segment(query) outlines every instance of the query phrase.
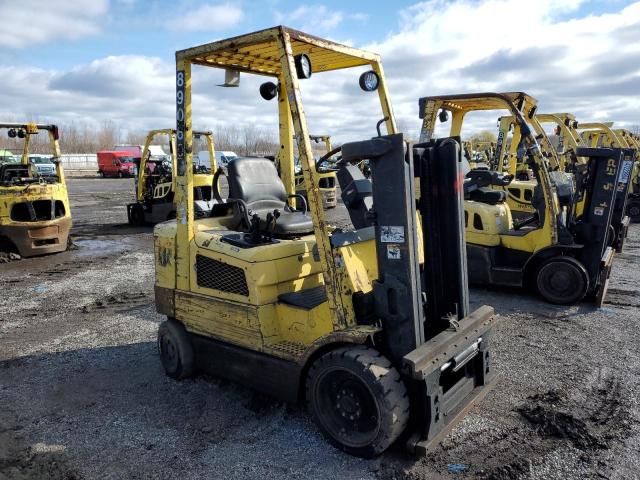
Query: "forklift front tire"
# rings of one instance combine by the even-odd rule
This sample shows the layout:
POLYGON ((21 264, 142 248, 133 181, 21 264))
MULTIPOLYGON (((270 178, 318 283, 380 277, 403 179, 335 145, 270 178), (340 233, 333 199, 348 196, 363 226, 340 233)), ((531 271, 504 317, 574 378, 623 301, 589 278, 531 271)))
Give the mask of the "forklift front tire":
POLYGON ((630 202, 629 203, 627 207, 627 213, 633 223, 640 223, 640 200, 634 200, 630 202))
POLYGON ((409 419, 409 401, 406 388, 398 372, 384 356, 374 349, 361 345, 341 348, 326 353, 313 363, 308 373, 306 385, 306 398, 309 411, 318 427, 333 446, 354 456, 370 458, 380 454, 388 448, 404 431, 409 419))
POLYGON ((571 257, 564 257, 554 257, 548 260, 541 265, 537 272, 536 283, 538 291, 545 300, 551 303, 561 305, 572 305, 582 300, 585 296, 589 287, 589 276, 584 266, 577 260, 571 257))
POLYGON ((160 324, 158 332, 158 348, 162 364, 167 375, 172 378, 179 380, 192 376, 195 369, 195 357, 192 344, 184 327, 178 322, 172 319, 170 319, 160 324))

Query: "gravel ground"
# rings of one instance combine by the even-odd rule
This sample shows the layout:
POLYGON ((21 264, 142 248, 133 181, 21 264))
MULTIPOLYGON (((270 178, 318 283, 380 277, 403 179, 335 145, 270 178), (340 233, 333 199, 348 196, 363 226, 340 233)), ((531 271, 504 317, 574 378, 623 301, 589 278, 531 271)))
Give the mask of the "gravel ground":
MULTIPOLYGON (((0 478, 107 479, 127 478, 324 479, 433 479, 446 478, 525 479, 640 478, 640 360, 636 352, 640 341, 640 225, 633 225, 624 253, 616 257, 607 305, 599 310, 587 305, 564 308, 551 307, 520 291, 471 290, 473 304, 491 304, 501 316, 493 346, 494 367, 502 374, 498 385, 428 457, 416 460, 396 449, 371 462, 346 456, 327 445, 300 406, 281 404, 235 384, 204 375, 178 383, 163 375, 154 340, 161 317, 154 312, 152 240, 151 228, 134 229, 127 226, 125 203, 133 199, 133 180, 72 179, 68 181, 73 211, 76 249, 62 254, 0 264, 0 469, 0 478)), ((329 213, 338 224, 345 216, 340 208, 329 213)))

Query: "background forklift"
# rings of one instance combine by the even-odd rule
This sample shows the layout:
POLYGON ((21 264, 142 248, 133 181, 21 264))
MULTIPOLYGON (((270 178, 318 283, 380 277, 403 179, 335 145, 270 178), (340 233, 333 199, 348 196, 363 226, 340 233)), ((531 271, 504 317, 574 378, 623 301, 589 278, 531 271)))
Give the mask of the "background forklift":
POLYGON ((640 153, 640 139, 629 131, 624 129, 614 128, 612 122, 605 123, 593 123, 581 125, 584 129, 581 134, 583 140, 592 146, 617 147, 615 146, 632 148, 636 153, 636 162, 630 174, 626 214, 630 217, 630 221, 636 222, 640 222, 640 161, 637 160, 640 153))
POLYGON ((508 187, 513 178, 497 172, 471 171, 465 183, 465 217, 470 281, 482 284, 534 287, 546 301, 558 304, 573 304, 588 296, 601 306, 606 290, 614 253, 607 243, 614 202, 615 184, 624 152, 618 149, 580 149, 576 154, 591 158, 593 167, 584 181, 588 184, 585 212, 580 219, 575 217, 573 206, 573 192, 552 182, 547 158, 543 156, 525 117, 530 120, 535 114, 535 107, 528 102, 526 93, 513 92, 452 95, 421 98, 419 102, 420 115, 423 120, 421 141, 431 140, 437 118, 444 120, 452 114, 450 135, 459 139, 465 115, 470 111, 487 108, 493 98, 493 109, 509 109, 521 134, 518 148, 522 152, 537 181, 531 200, 536 212, 525 221, 514 223, 504 192, 493 190, 492 186, 508 187))
MULTIPOLYGON (((580 217, 584 211, 584 204, 587 194, 585 190, 588 186, 584 181, 590 167, 588 158, 579 157, 576 153, 581 146, 588 146, 578 132, 579 124, 574 115, 567 113, 557 113, 553 114, 535 114, 539 124, 552 123, 558 138, 557 154, 561 160, 559 164, 560 170, 570 173, 574 177, 575 191, 576 217, 580 217)), ((618 252, 622 252, 623 246, 627 236, 630 219, 626 212, 629 194, 632 190, 632 175, 637 170, 636 153, 635 149, 630 149, 628 144, 618 140, 614 143, 603 143, 594 146, 625 148, 623 161, 621 165, 616 185, 615 203, 611 223, 609 244, 618 252)))
MULTIPOLYGON (((323 203, 323 208, 328 209, 337 207, 337 199, 336 174, 332 171, 318 171, 319 189, 323 203)), ((301 195, 307 199, 307 195, 302 172, 302 167, 299 159, 295 166, 295 189, 297 194, 301 195)), ((324 143, 324 153, 332 151, 331 138, 329 135, 310 135, 310 140, 316 144, 320 143, 324 143)), ((302 205, 297 203, 296 207, 302 210, 302 205)))
POLYGON ((369 458, 382 452, 400 438, 412 452, 419 453, 442 438, 489 389, 493 373, 488 350, 494 311, 486 306, 469 313, 456 143, 444 141, 412 148, 396 130, 379 56, 281 26, 177 52, 177 221, 158 224, 154 230, 156 269, 156 309, 169 317, 159 328, 158 345, 165 372, 173 378, 186 378, 199 368, 243 383, 287 401, 305 401, 320 430, 334 446, 352 454, 369 458), (236 158, 227 165, 228 199, 215 205, 209 218, 194 219, 193 200, 191 93, 193 65, 226 69, 226 77, 238 78, 238 71, 272 77, 278 83, 266 82, 259 88, 263 97, 278 100, 281 177, 271 159, 255 157, 236 158), (387 132, 367 141, 348 143, 325 156, 341 153, 337 172, 354 230, 330 230, 325 217, 299 84, 314 73, 364 66, 359 83, 366 92, 377 91, 387 132), (288 206, 294 197, 294 133, 309 201, 307 213, 288 206), (365 179, 356 164, 366 159, 371 163, 373 182, 365 179), (424 190, 417 214, 413 185, 416 174, 424 190))
POLYGON ((19 162, 0 161, 0 250, 16 250, 21 256, 26 257, 65 251, 69 244, 69 234, 72 223, 68 197, 63 168, 60 160, 59 133, 57 125, 28 123, 1 123, 0 130, 5 130, 10 139, 23 139, 22 152, 19 162), (52 155, 51 161, 55 166, 55 175, 41 176, 35 166, 29 162, 29 148, 31 137, 45 131, 48 136, 52 155))
MULTIPOLYGON (((176 218, 176 211, 174 201, 176 186, 176 160, 175 156, 176 146, 176 131, 172 129, 151 130, 147 136, 138 168, 138 173, 135 184, 136 196, 136 202, 127 205, 128 222, 133 225, 154 224, 176 218), (168 156, 155 157, 151 155, 150 146, 160 137, 165 137, 168 141, 170 152, 168 156)), ((217 166, 215 155, 213 136, 210 131, 192 132, 195 139, 204 141, 208 152, 211 169, 201 166, 193 166, 194 175, 193 180, 195 216, 199 217, 208 216, 214 202, 211 186, 217 166)))

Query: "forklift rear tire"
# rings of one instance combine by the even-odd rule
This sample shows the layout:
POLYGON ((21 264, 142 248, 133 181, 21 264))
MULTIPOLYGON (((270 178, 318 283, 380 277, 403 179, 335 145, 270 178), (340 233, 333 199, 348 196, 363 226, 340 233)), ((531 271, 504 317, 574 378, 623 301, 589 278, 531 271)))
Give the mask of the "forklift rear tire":
POLYGON ((630 218, 631 221, 635 223, 640 223, 640 200, 635 200, 631 202, 630 202, 627 208, 627 214, 630 218))
POLYGON ((584 266, 577 260, 571 257, 563 257, 552 258, 543 263, 537 272, 536 282, 538 291, 545 300, 551 303, 561 305, 569 305, 574 304, 582 300, 585 296, 588 290, 589 284, 589 276, 584 266))
POLYGON ((325 354, 313 363, 308 373, 306 385, 306 395, 307 405, 318 427, 333 446, 352 455, 367 458, 375 457, 384 451, 403 433, 409 418, 409 400, 405 386, 397 370, 392 366, 391 362, 374 349, 363 346, 353 346, 336 349, 325 354))
POLYGON ((167 375, 172 378, 178 380, 187 378, 193 375, 195 368, 195 357, 192 345, 184 326, 175 320, 170 319, 160 324, 158 332, 158 348, 162 364, 167 375))
POLYGON ((144 213, 143 207, 139 204, 135 204, 131 207, 130 214, 130 223, 134 226, 143 226, 145 222, 144 213))

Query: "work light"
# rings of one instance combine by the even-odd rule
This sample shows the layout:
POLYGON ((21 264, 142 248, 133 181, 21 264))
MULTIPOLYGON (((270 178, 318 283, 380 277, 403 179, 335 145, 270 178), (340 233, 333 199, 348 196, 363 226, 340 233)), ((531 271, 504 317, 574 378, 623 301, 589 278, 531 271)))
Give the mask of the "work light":
POLYGON ((311 77, 312 73, 312 69, 311 62, 309 58, 306 54, 299 54, 294 57, 294 61, 298 79, 307 79, 311 77))
POLYGON ((379 78, 377 72, 370 70, 365 72, 361 75, 359 80, 359 84, 362 90, 369 92, 377 90, 379 83, 379 78))
POLYGON ((266 82, 261 84, 259 89, 261 97, 268 101, 276 97, 278 92, 278 88, 276 84, 272 82, 266 82))

